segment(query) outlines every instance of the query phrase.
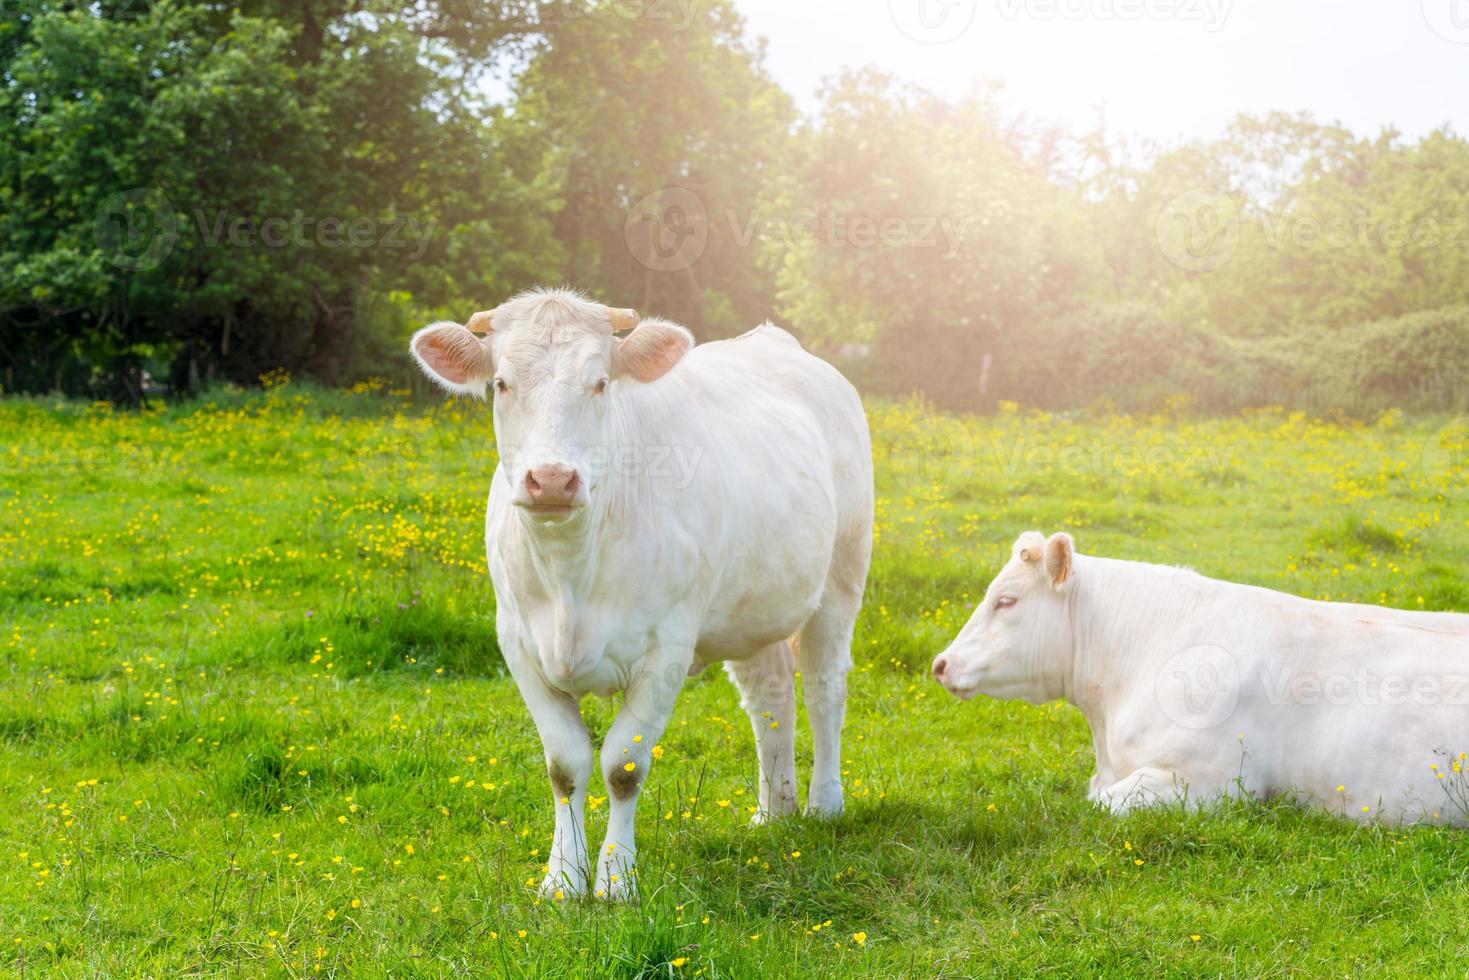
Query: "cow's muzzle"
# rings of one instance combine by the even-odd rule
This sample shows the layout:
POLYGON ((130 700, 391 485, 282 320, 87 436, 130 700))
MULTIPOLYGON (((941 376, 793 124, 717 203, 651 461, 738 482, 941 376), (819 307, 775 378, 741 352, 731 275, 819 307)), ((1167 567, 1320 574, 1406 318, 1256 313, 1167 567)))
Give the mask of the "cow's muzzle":
POLYGON ((968 700, 974 697, 978 692, 978 685, 966 687, 955 684, 954 672, 950 667, 948 651, 935 658, 932 667, 932 672, 935 679, 949 692, 962 700, 968 700))
POLYGON ((532 513, 548 515, 568 514, 584 503, 583 482, 576 468, 562 464, 531 467, 527 470, 514 502, 532 513))

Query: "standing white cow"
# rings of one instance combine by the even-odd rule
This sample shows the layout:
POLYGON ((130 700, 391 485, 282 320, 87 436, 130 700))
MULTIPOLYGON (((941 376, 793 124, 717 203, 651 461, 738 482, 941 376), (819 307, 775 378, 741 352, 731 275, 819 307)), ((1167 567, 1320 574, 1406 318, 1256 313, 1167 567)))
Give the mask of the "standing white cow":
POLYGON ((495 433, 501 459, 492 479, 486 519, 488 563, 496 594, 499 645, 542 738, 555 806, 555 827, 544 894, 584 895, 590 870, 583 818, 594 753, 578 707, 581 697, 626 692, 601 751, 601 770, 611 799, 607 838, 598 855, 594 894, 619 900, 634 894, 634 812, 641 786, 684 679, 715 661, 725 661, 754 727, 759 767, 759 821, 795 812, 793 635, 799 633, 799 655, 815 750, 807 810, 833 816, 841 811, 840 746, 852 634, 868 571, 873 519, 873 488, 869 436, 861 401, 847 380, 778 327, 764 325, 734 340, 701 345, 681 326, 592 303, 573 291, 526 292, 463 325, 437 322, 413 335, 411 351, 428 376, 452 392, 480 396, 493 383, 495 433))
POLYGON ((933 663, 933 673, 950 692, 966 700, 977 693, 1038 703, 1063 698, 1082 709, 1093 735, 1097 766, 1088 797, 1118 813, 1157 802, 1204 803, 1221 795, 1292 796, 1358 820, 1469 824, 1469 615, 1404 611, 1368 605, 1323 602, 1206 578, 1188 570, 1074 554, 1070 536, 1027 533, 1015 543, 1013 553, 956 639, 933 663))

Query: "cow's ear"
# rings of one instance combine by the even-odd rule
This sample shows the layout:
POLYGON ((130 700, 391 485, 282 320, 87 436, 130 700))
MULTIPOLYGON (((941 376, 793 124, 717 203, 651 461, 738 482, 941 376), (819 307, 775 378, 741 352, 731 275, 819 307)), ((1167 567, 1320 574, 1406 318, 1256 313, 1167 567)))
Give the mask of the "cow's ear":
POLYGON ((694 337, 686 328, 657 318, 640 321, 625 338, 614 340, 611 375, 615 378, 628 378, 645 383, 656 380, 671 370, 694 345, 694 337))
MULTIPOLYGON (((452 322, 438 322, 415 332, 410 342, 410 351, 421 368, 430 379, 451 393, 483 398, 486 384, 493 376, 492 356, 489 341, 476 336, 469 328, 452 322)), ((488 330, 488 322, 472 322, 481 329, 488 330)))
POLYGON ((1045 571, 1053 589, 1061 589, 1072 576, 1073 570, 1074 548, 1072 538, 1064 532, 1058 532, 1050 537, 1045 544, 1045 571))

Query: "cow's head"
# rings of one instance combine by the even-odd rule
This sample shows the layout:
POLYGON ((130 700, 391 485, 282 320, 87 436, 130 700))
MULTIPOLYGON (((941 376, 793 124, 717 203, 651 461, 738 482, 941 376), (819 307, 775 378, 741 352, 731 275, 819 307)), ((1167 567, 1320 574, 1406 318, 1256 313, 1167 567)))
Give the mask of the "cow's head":
POLYGON ((415 333, 410 351, 428 376, 450 392, 483 398, 487 387, 493 388, 495 432, 503 470, 514 489, 513 503, 540 522, 566 522, 583 510, 608 471, 616 414, 614 406, 619 385, 651 383, 666 374, 693 347, 693 336, 681 326, 655 319, 640 321, 633 310, 609 308, 568 290, 535 290, 515 297, 493 310, 475 314, 466 325, 438 322, 415 333))
POLYGON ((1013 546, 1011 559, 990 584, 982 601, 953 642, 933 663, 933 674, 950 692, 965 700, 980 692, 1003 699, 1019 699, 1040 703, 1062 696, 1057 687, 1056 665, 1068 663, 1074 643, 1067 599, 1074 576, 1074 547, 1069 535, 1059 532, 1048 539, 1034 531, 1022 535, 1013 546))

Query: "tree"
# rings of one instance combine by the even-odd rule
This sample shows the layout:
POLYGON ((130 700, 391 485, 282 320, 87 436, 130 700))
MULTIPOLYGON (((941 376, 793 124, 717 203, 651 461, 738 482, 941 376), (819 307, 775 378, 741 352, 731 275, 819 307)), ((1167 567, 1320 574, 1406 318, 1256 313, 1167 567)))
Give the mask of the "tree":
MULTIPOLYGON (((9 274, 0 283, 8 387, 47 388, 70 361, 101 365, 122 397, 135 397, 142 364, 173 356, 180 366, 250 381, 269 367, 305 370, 334 382, 351 373, 356 352, 378 326, 366 318, 395 294, 416 310, 498 295, 557 263, 544 184, 497 139, 487 97, 465 95, 466 63, 446 38, 470 45, 518 38, 525 25, 487 16, 501 33, 455 35, 457 19, 432 16, 432 7, 363 3, 247 6, 248 14, 204 4, 72 5, 29 2, 0 37, 7 55, 0 106, 0 259, 9 274)), ((476 51, 474 63, 485 64, 493 52, 476 51)))
POLYGON ((789 99, 763 72, 761 49, 743 40, 743 24, 728 0, 718 0, 675 13, 676 5, 561 4, 562 17, 547 26, 544 41, 517 82, 514 117, 520 142, 554 180, 560 196, 555 233, 566 252, 565 279, 615 302, 679 319, 705 338, 744 330, 772 315, 773 277, 760 263, 758 244, 747 234, 794 118, 789 99))
POLYGON ((826 90, 820 118, 804 132, 772 208, 789 222, 770 236, 768 260, 777 271, 781 311, 810 342, 829 349, 848 341, 872 342, 879 371, 869 380, 892 391, 922 390, 945 405, 980 405, 985 362, 1001 333, 1023 333, 1037 323, 1080 305, 1100 289, 1100 256, 1094 251, 1080 195, 1049 180, 1047 158, 1032 158, 1023 151, 1034 135, 1004 118, 991 90, 981 89, 953 104, 872 72, 845 75, 826 90))

